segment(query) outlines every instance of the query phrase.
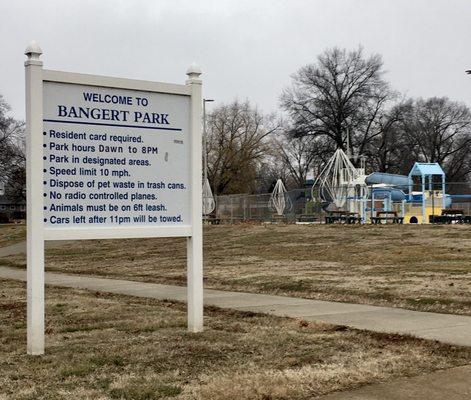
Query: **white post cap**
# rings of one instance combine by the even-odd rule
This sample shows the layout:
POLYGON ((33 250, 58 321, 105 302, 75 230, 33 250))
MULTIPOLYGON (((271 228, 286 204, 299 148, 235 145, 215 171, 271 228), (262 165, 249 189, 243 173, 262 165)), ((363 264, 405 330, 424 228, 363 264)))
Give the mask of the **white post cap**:
POLYGON ((39 60, 40 55, 43 53, 41 48, 35 40, 32 40, 28 46, 25 51, 25 55, 27 55, 29 59, 32 59, 39 60))
POLYGON ((199 66, 194 62, 193 62, 187 70, 186 73, 187 76, 189 81, 196 80, 200 80, 198 79, 202 72, 199 66))
POLYGON ((29 58, 25 61, 25 66, 35 65, 38 66, 42 66, 43 64, 41 60, 39 59, 42 53, 42 50, 36 41, 32 40, 26 49, 24 54, 29 58))

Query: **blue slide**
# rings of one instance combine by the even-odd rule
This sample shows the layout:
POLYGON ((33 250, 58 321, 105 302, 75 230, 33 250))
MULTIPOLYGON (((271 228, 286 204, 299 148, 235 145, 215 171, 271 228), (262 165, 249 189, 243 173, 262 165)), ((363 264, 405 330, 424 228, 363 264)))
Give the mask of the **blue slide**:
POLYGON ((394 188, 386 187, 378 187, 373 189, 374 198, 379 199, 391 198, 392 201, 400 201, 405 200, 407 196, 403 190, 408 190, 409 184, 409 178, 404 175, 392 174, 388 173, 374 172, 366 177, 365 182, 367 185, 382 184, 386 184, 390 185, 395 186, 394 188))
MULTIPOLYGON (((394 188, 382 187, 373 188, 374 197, 379 200, 391 197, 391 201, 397 201, 408 200, 408 195, 404 192, 409 190, 409 180, 408 176, 388 173, 374 172, 366 177, 365 182, 367 185, 382 184, 386 184, 395 186, 394 188)), ((415 203, 422 203, 422 194, 414 194, 411 200, 415 203)), ((445 194, 445 207, 450 208, 452 201, 452 196, 445 194)))

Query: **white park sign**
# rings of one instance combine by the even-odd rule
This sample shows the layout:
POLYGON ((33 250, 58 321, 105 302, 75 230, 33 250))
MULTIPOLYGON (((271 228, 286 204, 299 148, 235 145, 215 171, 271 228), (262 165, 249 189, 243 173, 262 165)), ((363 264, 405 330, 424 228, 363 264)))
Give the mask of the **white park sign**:
POLYGON ((44 353, 44 240, 59 240, 156 237, 188 237, 188 327, 192 332, 201 331, 203 323, 202 257, 201 128, 201 71, 194 64, 187 72, 186 86, 45 70, 39 57, 43 52, 34 41, 27 49, 26 74, 27 162, 27 298, 28 354, 40 354, 44 353))
POLYGON ((190 225, 190 96, 51 82, 45 81, 43 87, 44 171, 45 222, 47 228, 62 227, 87 228, 91 227, 174 226, 190 225))

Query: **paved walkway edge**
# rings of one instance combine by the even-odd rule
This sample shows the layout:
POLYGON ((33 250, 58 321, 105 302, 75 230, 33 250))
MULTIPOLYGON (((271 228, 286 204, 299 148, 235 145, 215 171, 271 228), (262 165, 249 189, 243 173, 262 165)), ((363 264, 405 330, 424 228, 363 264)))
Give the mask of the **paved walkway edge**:
MULTIPOLYGON (((396 308, 313 300, 289 297, 205 289, 204 294, 205 304, 219 307, 270 314, 272 315, 299 318, 310 321, 318 321, 378 332, 383 332, 414 335, 419 338, 434 340, 455 345, 466 346, 471 346, 471 317, 447 314, 420 312, 396 308)), ((54 273, 46 273, 45 279, 47 284, 82 289, 158 299, 165 299, 181 301, 186 301, 186 287, 75 275, 70 275, 54 273)), ((0 278, 26 281, 26 271, 14 268, 0 267, 0 278)))
POLYGON ((429 374, 408 378, 400 378, 384 383, 364 386, 356 390, 334 393, 324 396, 319 397, 318 400, 462 400, 471 398, 471 366, 463 366, 434 372, 429 374))

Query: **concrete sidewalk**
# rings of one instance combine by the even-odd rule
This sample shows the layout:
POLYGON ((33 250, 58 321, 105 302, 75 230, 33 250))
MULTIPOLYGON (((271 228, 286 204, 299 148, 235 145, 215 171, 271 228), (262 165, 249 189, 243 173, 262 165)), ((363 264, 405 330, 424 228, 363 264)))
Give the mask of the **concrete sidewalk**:
POLYGON ((0 257, 5 257, 18 254, 26 253, 26 242, 23 241, 9 246, 4 247, 0 247, 0 257))
MULTIPOLYGON (((436 340, 454 345, 471 346, 471 317, 446 314, 420 312, 394 308, 304 299, 298 298, 206 289, 204 293, 206 305, 270 314, 280 316, 299 318, 310 321, 319 321, 373 331, 406 334, 410 334, 420 338, 436 340)), ((143 297, 186 301, 186 287, 82 276, 51 273, 46 273, 46 284, 143 297)), ((0 278, 20 280, 25 281, 27 272, 14 268, 0 267, 0 278)))
POLYGON ((346 392, 339 392, 317 398, 320 400, 460 400, 471 399, 471 366, 465 366, 435 372, 425 375, 408 378, 403 378, 380 384, 364 386, 358 389, 346 392))
MULTIPOLYGON (((0 247, 0 258, 19 254, 23 254, 26 253, 26 243, 27 242, 23 241, 4 247, 0 247)), ((63 246, 63 242, 59 241, 49 241, 45 242, 45 248, 48 249, 59 248, 63 246)))

